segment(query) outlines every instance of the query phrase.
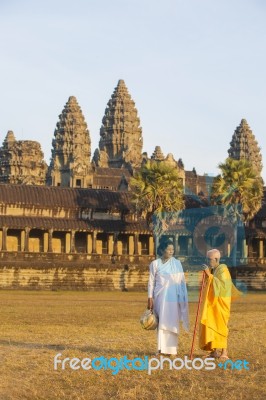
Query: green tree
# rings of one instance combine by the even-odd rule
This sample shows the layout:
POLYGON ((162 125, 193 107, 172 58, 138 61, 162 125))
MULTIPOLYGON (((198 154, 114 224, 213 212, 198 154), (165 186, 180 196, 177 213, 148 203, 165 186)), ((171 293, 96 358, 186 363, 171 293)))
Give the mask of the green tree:
POLYGON ((221 172, 214 180, 212 188, 211 197, 212 204, 220 205, 224 205, 225 212, 225 216, 229 218, 234 227, 234 242, 233 265, 236 265, 237 230, 237 226, 240 220, 246 223, 255 216, 261 207, 263 192, 263 182, 261 177, 253 170, 252 165, 247 159, 236 160, 229 157, 224 163, 218 164, 221 172))
POLYGON ((148 162, 139 169, 130 180, 130 187, 132 194, 132 200, 138 213, 141 217, 146 219, 147 223, 150 224, 153 222, 153 226, 155 233, 156 231, 155 238, 156 250, 157 248, 157 240, 164 229, 162 227, 167 221, 167 213, 176 212, 183 209, 185 204, 184 202, 183 183, 176 168, 163 161, 146 161, 148 162), (157 231, 154 222, 154 217, 156 217, 157 225, 157 231), (158 221, 161 228, 158 229, 158 221))

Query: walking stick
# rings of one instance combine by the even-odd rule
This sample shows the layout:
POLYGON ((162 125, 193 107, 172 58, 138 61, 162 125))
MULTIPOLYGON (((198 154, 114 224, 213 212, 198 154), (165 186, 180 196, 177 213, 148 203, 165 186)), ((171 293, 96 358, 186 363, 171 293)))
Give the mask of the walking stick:
POLYGON ((192 344, 190 354, 190 360, 192 360, 193 351, 194 349, 194 345, 196 333, 198 321, 199 314, 201 302, 202 300, 202 296, 205 280, 205 273, 206 272, 202 271, 202 276, 201 287, 200 291, 198 304, 196 318, 193 335, 192 344))

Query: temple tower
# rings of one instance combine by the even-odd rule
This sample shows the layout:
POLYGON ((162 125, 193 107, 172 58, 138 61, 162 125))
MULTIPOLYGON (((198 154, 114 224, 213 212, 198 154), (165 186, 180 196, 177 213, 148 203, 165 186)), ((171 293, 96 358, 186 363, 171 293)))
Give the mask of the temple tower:
POLYGON ((130 169, 141 166, 142 157, 142 145, 143 147, 142 131, 134 101, 133 101, 123 80, 119 80, 118 84, 113 93, 107 105, 100 130, 100 136, 99 149, 96 150, 94 156, 94 161, 97 166, 117 168, 126 167, 130 169))
POLYGON ((181 159, 180 158, 177 162, 174 158, 173 154, 171 153, 167 154, 166 158, 162 151, 160 146, 156 146, 151 156, 151 160, 159 162, 162 161, 172 167, 177 169, 180 177, 181 180, 182 178, 183 186, 185 186, 185 176, 184 165, 181 159))
POLYGON ((47 178, 48 185, 70 187, 87 187, 91 185, 91 165, 90 161, 91 151, 91 144, 89 131, 80 107, 75 97, 70 96, 59 118, 54 134, 54 138, 52 142, 52 155, 47 178))
POLYGON ((228 151, 229 157, 237 160, 244 159, 249 160, 252 164, 255 171, 260 175, 262 168, 262 158, 258 144, 253 133, 245 119, 242 119, 240 125, 236 129, 233 135, 232 140, 230 144, 230 148, 228 151))
POLYGON ((47 171, 47 165, 44 159, 44 155, 38 142, 29 140, 17 141, 12 131, 8 131, 6 136, 0 149, 0 182, 4 183, 36 185, 44 185, 47 171))
POLYGON ((165 157, 162 151, 160 146, 156 146, 154 151, 152 155, 151 154, 151 159, 155 161, 164 161, 165 159, 165 157))

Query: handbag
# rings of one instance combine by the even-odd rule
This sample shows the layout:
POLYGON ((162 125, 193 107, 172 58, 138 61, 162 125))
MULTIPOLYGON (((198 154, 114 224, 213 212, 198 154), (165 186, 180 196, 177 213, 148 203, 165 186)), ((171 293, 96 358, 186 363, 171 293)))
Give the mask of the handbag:
POLYGON ((148 330, 155 330, 158 326, 158 318, 157 316, 152 310, 146 309, 144 313, 141 315, 140 319, 140 323, 143 329, 148 330))

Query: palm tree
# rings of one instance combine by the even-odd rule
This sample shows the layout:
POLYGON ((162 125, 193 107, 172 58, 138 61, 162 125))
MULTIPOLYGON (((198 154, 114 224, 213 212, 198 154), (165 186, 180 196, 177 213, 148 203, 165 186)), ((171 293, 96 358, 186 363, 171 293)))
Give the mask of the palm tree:
POLYGON ((224 163, 218 164, 222 173, 214 179, 211 196, 212 204, 223 205, 225 208, 226 217, 230 220, 234 227, 234 236, 233 265, 236 266, 237 227, 238 223, 242 220, 246 224, 258 212, 261 207, 263 192, 263 182, 261 178, 254 170, 251 163, 245 159, 236 160, 229 157, 224 163))
POLYGON ((184 208, 183 183, 176 168, 163 161, 148 160, 146 164, 141 167, 130 180, 130 188, 132 192, 132 200, 137 212, 141 217, 146 219, 147 223, 150 224, 153 222, 153 226, 155 233, 155 245, 157 250, 157 240, 164 229, 162 227, 165 223, 167 219, 167 213, 179 211, 184 208))

